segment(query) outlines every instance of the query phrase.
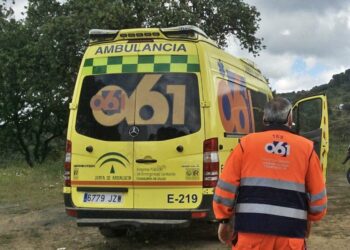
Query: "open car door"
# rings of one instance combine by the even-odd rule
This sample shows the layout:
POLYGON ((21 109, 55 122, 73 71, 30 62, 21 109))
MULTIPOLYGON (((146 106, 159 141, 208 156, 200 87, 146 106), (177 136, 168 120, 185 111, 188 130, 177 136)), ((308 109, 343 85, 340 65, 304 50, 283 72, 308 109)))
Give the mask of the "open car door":
POLYGON ((295 129, 298 134, 311 140, 314 142, 315 151, 319 156, 324 177, 326 180, 327 159, 329 148, 328 116, 327 97, 324 95, 319 95, 302 99, 296 102, 293 107, 293 120, 295 123, 295 129))

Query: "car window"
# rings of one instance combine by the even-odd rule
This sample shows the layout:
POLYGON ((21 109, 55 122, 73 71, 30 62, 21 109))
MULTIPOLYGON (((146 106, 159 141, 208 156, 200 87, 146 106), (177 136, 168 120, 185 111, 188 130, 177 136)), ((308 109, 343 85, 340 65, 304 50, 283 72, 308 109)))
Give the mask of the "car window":
POLYGON ((268 98, 266 94, 252 90, 250 90, 250 93, 252 101, 253 111, 255 128, 255 132, 258 132, 263 131, 264 126, 263 123, 263 119, 264 109, 265 105, 268 100, 268 98))
POLYGON ((320 99, 313 99, 308 101, 302 102, 298 105, 298 111, 297 115, 298 123, 298 129, 300 133, 304 133, 309 132, 316 130, 320 128, 320 122, 322 119, 322 100, 320 99))
MULTIPOLYGON (((227 136, 232 135, 238 135, 247 134, 256 131, 262 131, 263 127, 263 110, 268 98, 266 94, 249 89, 243 84, 239 84, 229 80, 217 78, 218 90, 218 99, 220 119, 227 136)), ((244 79, 240 81, 244 83, 244 79)), ((237 75, 236 78, 240 78, 237 75)))
POLYGON ((102 140, 111 141, 148 141, 165 140, 188 135, 194 133, 200 129, 200 111, 198 87, 198 82, 196 74, 192 73, 166 73, 162 74, 134 73, 124 74, 114 74, 94 75, 86 76, 83 81, 79 100, 76 124, 76 131, 83 135, 102 140), (137 135, 130 135, 130 130, 133 126, 137 127, 137 135))

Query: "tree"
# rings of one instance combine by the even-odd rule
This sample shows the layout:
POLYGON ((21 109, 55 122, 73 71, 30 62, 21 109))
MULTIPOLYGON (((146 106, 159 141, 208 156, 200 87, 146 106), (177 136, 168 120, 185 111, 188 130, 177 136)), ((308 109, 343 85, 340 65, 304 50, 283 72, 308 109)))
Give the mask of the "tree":
POLYGON ((233 34, 241 43, 241 47, 247 49, 256 56, 263 47, 262 39, 255 36, 260 19, 259 14, 254 6, 250 6, 239 0, 137 0, 68 0, 62 3, 56 0, 29 0, 26 18, 20 21, 13 19, 11 10, 1 6, 0 26, 0 62, 3 67, 0 76, 0 119, 1 133, 0 138, 10 138, 12 150, 17 150, 22 153, 30 166, 43 162, 55 144, 62 142, 68 117, 68 106, 83 53, 86 48, 88 31, 93 28, 118 29, 140 27, 166 27, 190 24, 198 26, 204 30, 207 34, 221 46, 226 46, 227 34, 233 34))
POLYGON ((53 37, 47 37, 50 33, 50 21, 47 27, 44 23, 54 16, 58 15, 56 12, 48 11, 53 9, 55 1, 44 1, 45 3, 39 3, 41 8, 47 8, 48 15, 45 16, 45 12, 41 14, 39 19, 43 24, 35 25, 31 22, 17 21, 9 15, 3 17, 0 38, 0 62, 3 67, 0 78, 0 118, 3 128, 1 132, 11 139, 11 145, 13 150, 17 150, 23 154, 29 166, 43 162, 47 156, 50 150, 50 143, 56 138, 62 136, 67 119, 67 105, 66 105, 68 93, 63 88, 64 81, 62 79, 65 75, 60 74, 64 69, 56 62, 61 60, 55 60, 56 52, 53 50, 55 41, 52 40, 53 37))
POLYGON ((115 29, 142 27, 169 27, 183 25, 194 25, 199 27, 205 31, 213 40, 217 41, 219 45, 223 47, 227 45, 227 36, 230 34, 234 35, 241 43, 241 47, 247 49, 255 55, 265 46, 262 44, 263 38, 256 38, 256 33, 259 28, 260 15, 255 6, 251 6, 245 3, 241 0, 116 0, 112 1, 106 0, 71 0, 66 2, 71 15, 80 18, 75 20, 76 24, 83 25, 83 27, 101 27, 115 29))

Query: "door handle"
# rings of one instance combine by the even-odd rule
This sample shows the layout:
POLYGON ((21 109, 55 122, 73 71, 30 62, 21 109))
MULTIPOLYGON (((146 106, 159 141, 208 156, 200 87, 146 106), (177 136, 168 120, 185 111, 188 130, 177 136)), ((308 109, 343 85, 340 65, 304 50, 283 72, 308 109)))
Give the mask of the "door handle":
POLYGON ((155 159, 136 159, 136 163, 155 163, 158 161, 155 159))

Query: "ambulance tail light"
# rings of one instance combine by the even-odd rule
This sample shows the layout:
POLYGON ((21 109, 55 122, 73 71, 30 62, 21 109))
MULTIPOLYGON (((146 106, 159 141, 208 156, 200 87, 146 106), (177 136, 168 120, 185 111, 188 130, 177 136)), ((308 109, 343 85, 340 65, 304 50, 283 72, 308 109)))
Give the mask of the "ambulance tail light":
POLYGON ((73 217, 77 217, 77 211, 75 210, 70 209, 66 209, 66 214, 69 216, 73 217))
POLYGON ((67 140, 66 145, 65 161, 64 166, 64 178, 66 188, 71 186, 71 160, 72 144, 70 140, 67 140))
POLYGON ((207 188, 212 187, 216 187, 217 182, 219 177, 219 165, 218 144, 218 139, 216 138, 212 138, 204 141, 203 146, 203 153, 204 151, 203 158, 203 187, 207 188))
POLYGON ((199 219, 206 218, 208 214, 207 212, 192 212, 191 217, 193 219, 199 219))

